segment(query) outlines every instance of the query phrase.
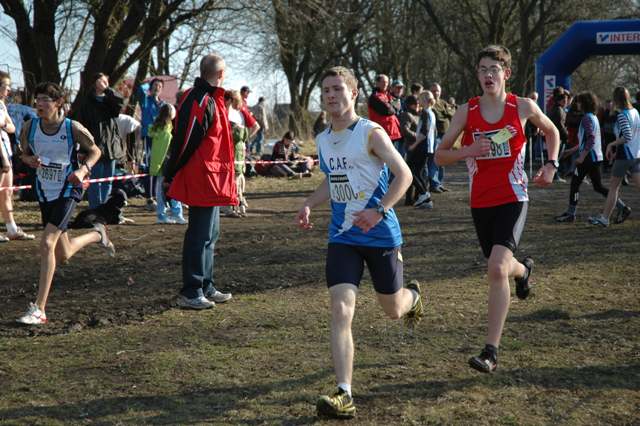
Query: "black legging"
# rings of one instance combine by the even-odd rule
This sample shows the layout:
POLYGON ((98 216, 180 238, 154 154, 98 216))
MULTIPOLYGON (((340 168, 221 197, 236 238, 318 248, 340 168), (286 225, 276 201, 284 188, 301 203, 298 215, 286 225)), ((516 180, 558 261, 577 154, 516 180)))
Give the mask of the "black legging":
POLYGON ((579 195, 579 189, 586 175, 589 175, 594 191, 595 191, 601 194, 606 198, 609 191, 602 185, 601 174, 601 161, 595 162, 591 159, 591 155, 588 155, 585 159, 582 164, 577 165, 576 169, 572 177, 570 189, 570 197, 569 204, 575 207, 578 203, 579 195))
POLYGON ((413 178, 412 184, 418 192, 418 194, 425 194, 428 190, 428 185, 426 179, 425 181, 424 169, 427 159, 427 155, 424 151, 424 142, 423 142, 407 153, 407 164, 412 172, 413 178))

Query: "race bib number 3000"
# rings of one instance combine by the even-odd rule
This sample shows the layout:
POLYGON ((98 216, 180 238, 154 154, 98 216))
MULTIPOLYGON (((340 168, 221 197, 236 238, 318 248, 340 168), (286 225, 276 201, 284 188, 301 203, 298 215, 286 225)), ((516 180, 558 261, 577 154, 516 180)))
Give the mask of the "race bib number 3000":
POLYGON ((64 182, 63 168, 62 164, 50 163, 46 165, 41 165, 37 170, 37 174, 39 178, 42 182, 53 183, 58 184, 64 182))
POLYGON ((342 175, 330 174, 329 179, 330 193, 332 201, 342 203, 364 199, 364 192, 355 192, 346 174, 342 175))

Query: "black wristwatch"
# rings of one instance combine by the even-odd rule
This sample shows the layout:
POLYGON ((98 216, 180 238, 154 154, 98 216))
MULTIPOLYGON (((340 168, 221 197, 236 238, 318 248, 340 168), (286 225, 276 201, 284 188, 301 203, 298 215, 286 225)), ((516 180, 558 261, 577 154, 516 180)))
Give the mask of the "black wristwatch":
POLYGON ((549 164, 553 165, 553 167, 557 170, 559 168, 559 164, 558 160, 547 160, 546 162, 545 160, 545 165, 549 164))
POLYGON ((381 214, 383 219, 386 217, 387 211, 385 207, 382 203, 379 203, 376 207, 375 209, 377 213, 381 214))

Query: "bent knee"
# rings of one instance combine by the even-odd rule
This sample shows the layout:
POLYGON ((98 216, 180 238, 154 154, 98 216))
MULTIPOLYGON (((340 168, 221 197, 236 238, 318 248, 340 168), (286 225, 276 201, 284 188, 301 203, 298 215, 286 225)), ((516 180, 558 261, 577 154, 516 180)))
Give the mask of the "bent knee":
POLYGON ((509 275, 509 270, 508 265, 501 263, 494 263, 496 264, 489 263, 487 273, 489 280, 492 281, 508 279, 509 275))

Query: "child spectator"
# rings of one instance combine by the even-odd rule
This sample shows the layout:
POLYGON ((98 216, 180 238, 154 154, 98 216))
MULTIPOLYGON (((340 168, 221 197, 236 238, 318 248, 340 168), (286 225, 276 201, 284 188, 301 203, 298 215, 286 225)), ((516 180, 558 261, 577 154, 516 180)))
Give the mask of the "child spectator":
POLYGON ((161 224, 185 224, 188 222, 183 218, 182 206, 181 202, 171 199, 169 201, 171 212, 168 216, 166 212, 167 202, 163 185, 164 180, 162 170, 162 166, 172 139, 172 121, 175 117, 176 113, 175 108, 170 104, 164 103, 161 107, 159 112, 148 132, 148 135, 151 139, 151 156, 149 170, 150 175, 156 177, 157 219, 156 223, 161 224))
POLYGON ((225 213, 227 217, 242 217, 246 216, 246 209, 248 205, 244 196, 245 180, 244 175, 246 152, 246 145, 249 139, 249 130, 245 125, 245 120, 244 116, 241 112, 242 103, 243 101, 240 92, 233 90, 225 91, 225 103, 227 107, 229 121, 231 128, 234 147, 234 168, 239 204, 238 206, 229 207, 225 213))

